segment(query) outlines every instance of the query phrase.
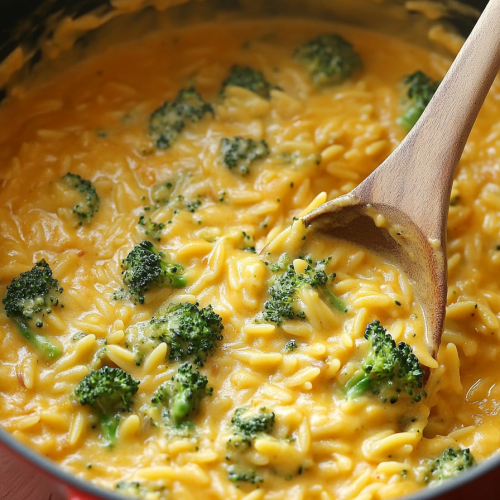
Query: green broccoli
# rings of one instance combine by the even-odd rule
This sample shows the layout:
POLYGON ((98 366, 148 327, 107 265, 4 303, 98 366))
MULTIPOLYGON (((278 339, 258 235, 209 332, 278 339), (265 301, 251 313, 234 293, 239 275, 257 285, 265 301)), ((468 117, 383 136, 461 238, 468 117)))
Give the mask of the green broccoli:
POLYGON ((140 365, 143 358, 162 342, 166 343, 170 346, 169 355, 170 361, 192 360, 197 366, 203 366, 209 355, 216 349, 217 345, 222 339, 223 326, 220 316, 214 312, 211 305, 199 310, 199 304, 183 303, 179 304, 170 304, 160 309, 150 321, 141 322, 128 328, 126 334, 127 345, 134 353, 136 364, 140 365))
POLYGON ((269 148, 267 142, 264 140, 256 141, 250 138, 246 139, 239 137, 234 137, 232 138, 223 138, 221 141, 221 155, 226 166, 230 169, 236 168, 241 174, 246 175, 249 173, 250 165, 255 161, 264 158, 269 155, 269 148))
POLYGON ((123 412, 129 412, 133 401, 133 396, 138 390, 140 382, 136 381, 126 372, 118 368, 111 368, 106 366, 98 370, 92 371, 85 376, 79 383, 74 391, 74 398, 82 405, 88 405, 95 409, 99 415, 102 433, 109 446, 113 446, 116 441, 116 433, 119 422, 119 414, 123 412))
POLYGON ((28 325, 23 321, 13 317, 13 321, 18 331, 34 348, 40 354, 49 361, 55 360, 61 356, 63 352, 62 348, 59 342, 44 335, 37 333, 30 329, 28 325))
POLYGON ((305 43, 295 51, 295 58, 304 66, 311 77, 315 86, 320 87, 326 85, 337 85, 345 81, 355 72, 362 67, 362 61, 360 56, 351 44, 339 35, 333 34, 321 35, 310 41, 305 43))
POLYGON ((125 340, 127 349, 131 350, 134 356, 135 365, 140 366, 145 358, 161 343, 159 336, 152 330, 150 322, 152 320, 145 320, 147 321, 142 321, 129 326, 125 332, 125 340))
POLYGON ((163 183, 156 186, 152 189, 152 197, 155 203, 160 204, 165 204, 169 203, 172 194, 176 186, 173 182, 169 181, 163 183))
POLYGON ((253 253, 257 253, 255 246, 255 241, 253 236, 249 234, 248 234, 244 231, 242 231, 241 235, 242 233, 244 247, 240 249, 253 253))
POLYGON ((83 338, 87 336, 87 334, 83 332, 80 331, 73 335, 71 340, 76 343, 77 342, 83 338))
POLYGON ((121 481, 116 484, 116 490, 120 495, 147 500, 160 500, 162 492, 164 492, 166 488, 160 484, 155 484, 150 481, 147 484, 136 481, 121 481))
MULTIPOLYGON (((143 304, 145 299, 144 294, 152 288, 159 287, 168 287, 179 288, 186 285, 186 279, 184 275, 184 269, 180 264, 170 263, 163 260, 164 254, 158 251, 154 245, 146 240, 137 245, 133 249, 122 262, 122 278, 129 291, 131 300, 135 303, 143 304)), ((114 296, 118 299, 118 294, 114 296)))
POLYGON ((85 201, 74 206, 72 210, 75 213, 79 220, 79 226, 84 222, 90 222, 94 214, 99 211, 100 201, 96 192, 90 181, 82 179, 80 175, 69 173, 67 173, 62 179, 69 187, 79 192, 85 199, 85 201))
MULTIPOLYGON (((168 205, 173 211, 173 215, 177 214, 182 210, 186 210, 191 213, 195 213, 203 203, 202 199, 203 195, 198 193, 196 198, 187 199, 184 194, 189 189, 189 185, 193 179, 191 174, 184 175, 180 174, 175 180, 169 181, 155 186, 151 191, 151 196, 155 204, 154 208, 157 209, 163 206, 168 205)), ((158 224, 157 230, 158 234, 164 228, 164 224, 158 224)), ((153 207, 145 207, 145 210, 149 210, 153 207)), ((149 222, 145 221, 146 225, 149 222)))
POLYGON ((283 152, 276 156, 276 158, 281 160, 283 164, 288 165, 295 169, 313 169, 321 163, 321 154, 315 153, 305 154, 299 151, 293 151, 289 152, 283 152))
POLYGON ((144 491, 140 483, 135 481, 121 481, 116 484, 116 490, 122 495, 139 498, 143 497, 148 490, 144 491))
POLYGON ((443 452, 442 456, 433 460, 428 462, 427 466, 428 470, 424 478, 424 483, 436 483, 456 476, 465 470, 468 469, 474 465, 474 459, 469 449, 463 449, 456 447, 450 447, 443 452))
POLYGON ((181 90, 174 100, 165 102, 162 106, 153 112, 150 118, 149 127, 149 134, 154 140, 158 148, 163 149, 169 148, 177 138, 179 134, 185 127, 187 122, 197 122, 203 118, 206 113, 213 113, 213 109, 211 105, 203 101, 199 93, 192 87, 190 88, 181 90))
POLYGON ((189 212, 193 213, 202 205, 202 201, 198 198, 196 199, 191 201, 187 201, 186 203, 186 207, 189 212))
POLYGON ((191 419, 198 409, 201 401, 204 397, 213 395, 213 387, 207 387, 208 381, 207 377, 202 375, 188 363, 184 363, 178 368, 177 372, 173 375, 171 380, 163 383, 154 394, 151 400, 152 404, 162 408, 162 415, 165 420, 176 426, 184 424, 191 419))
POLYGON ((59 304, 58 296, 64 290, 60 287, 57 279, 52 278, 52 271, 48 263, 43 258, 30 270, 23 273, 17 279, 13 279, 11 284, 7 286, 6 293, 3 302, 7 316, 11 318, 20 334, 41 354, 50 360, 58 358, 62 353, 60 346, 42 334, 34 333, 27 324, 33 320, 40 329, 43 325, 43 317, 47 314, 51 314, 53 308, 59 304))
POLYGON ((141 215, 137 224, 142 227, 144 230, 145 235, 156 241, 161 241, 161 231, 165 228, 165 224, 161 223, 154 222, 150 217, 146 219, 144 215, 141 215))
POLYGON ((43 327, 43 315, 52 313, 52 308, 58 305, 59 301, 57 295, 63 291, 59 284, 57 279, 52 278, 52 271, 48 263, 43 258, 29 271, 22 273, 18 279, 13 279, 10 285, 7 286, 6 295, 3 302, 7 316, 12 317, 17 317, 27 320, 34 320, 37 327, 43 327))
POLYGON ((421 71, 417 71, 403 79, 404 92, 405 92, 404 98, 403 113, 397 120, 398 124, 409 130, 413 127, 423 113, 426 107, 429 103, 437 89, 441 81, 433 80, 421 71))
POLYGON ((424 372, 420 366, 418 359, 412 352, 412 348, 407 344, 403 342, 396 343, 393 339, 381 325, 379 321, 375 320, 367 325, 364 337, 369 343, 370 349, 360 368, 346 384, 346 394, 348 399, 354 399, 367 393, 389 395, 390 402, 394 405, 403 389, 410 395, 415 402, 420 402, 423 393, 422 389, 424 372))
MULTIPOLYGON (((315 265, 313 259, 308 259, 309 263, 302 274, 297 275, 293 264, 288 265, 284 272, 271 278, 268 291, 270 298, 264 304, 264 310, 257 318, 258 321, 262 320, 272 322, 280 326, 284 319, 305 318, 305 313, 296 309, 295 305, 296 293, 299 288, 307 286, 317 289, 325 300, 332 306, 342 312, 346 311, 347 307, 343 301, 337 297, 329 290, 328 286, 335 278, 335 274, 327 275, 324 269, 330 258, 317 261, 315 265)), ((286 265, 287 259, 281 258, 282 263, 270 265, 270 269, 274 272, 281 271, 286 265)))
POLYGON ((236 65, 232 65, 229 76, 223 81, 221 93, 223 94, 226 87, 229 86, 238 86, 249 90, 257 94, 266 99, 270 99, 270 90, 272 89, 279 88, 270 84, 264 77, 263 73, 252 68, 236 65))
POLYGON ((264 407, 257 408, 241 407, 236 410, 231 422, 233 426, 234 433, 228 444, 233 444, 237 447, 241 442, 250 445, 253 440, 262 435, 269 435, 273 429, 275 421, 275 413, 264 407))
POLYGON ((227 461, 234 461, 237 465, 231 465, 228 469, 228 479, 233 482, 247 482, 253 484, 263 482, 263 478, 257 474, 252 465, 248 465, 248 457, 247 452, 252 446, 254 440, 258 439, 275 440, 272 434, 275 422, 275 413, 265 407, 241 407, 236 409, 233 417, 231 421, 232 427, 232 433, 226 443, 227 453, 225 457, 227 461))
POLYGON ((284 349, 285 353, 290 353, 294 351, 294 350, 298 348, 298 345, 295 339, 292 339, 286 342, 284 349))
POLYGON ((165 314, 153 317, 150 323, 151 330, 162 342, 166 342, 170 347, 169 360, 176 361, 191 358, 195 364, 201 367, 208 357, 217 347, 217 342, 221 342, 223 327, 221 317, 213 310, 211 305, 199 310, 199 303, 193 304, 187 302, 180 304, 170 304, 166 309, 165 314))
POLYGON ((186 210, 191 213, 194 213, 202 204, 201 195, 194 199, 190 200, 186 200, 183 195, 178 195, 173 198, 167 201, 169 207, 173 209, 173 213, 176 214, 181 210, 186 210))
POLYGON ((263 482, 263 478, 257 475, 257 473, 252 469, 241 472, 236 472, 234 465, 230 465, 227 470, 228 474, 227 475, 229 481, 234 482, 247 482, 251 484, 257 484, 263 482))

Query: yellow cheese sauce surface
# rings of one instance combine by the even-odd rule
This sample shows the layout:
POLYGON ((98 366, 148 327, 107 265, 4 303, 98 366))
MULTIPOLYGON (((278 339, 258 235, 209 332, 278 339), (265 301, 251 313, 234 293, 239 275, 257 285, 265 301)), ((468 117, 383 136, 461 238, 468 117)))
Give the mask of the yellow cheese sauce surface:
POLYGON ((277 20, 216 24, 151 35, 135 42, 107 49, 37 89, 6 99, 0 106, 0 297, 12 280, 45 258, 64 292, 38 332, 58 342, 64 354, 48 362, 22 337, 2 307, 0 313, 0 425, 14 436, 80 478, 146 499, 347 500, 374 500, 398 497, 426 486, 429 463, 449 447, 468 448, 478 463, 500 448, 499 394, 500 232, 500 87, 495 84, 477 121, 459 167, 452 193, 448 237, 449 294, 445 330, 436 363, 425 351, 423 319, 408 279, 395 267, 361 249, 337 241, 310 241, 300 217, 321 203, 352 190, 397 146, 406 133, 396 122, 401 110, 401 79, 419 69, 440 80, 450 61, 383 35, 312 21, 277 20), (207 379, 213 395, 203 398, 187 432, 174 432, 151 407, 152 394, 175 374, 181 363, 169 360, 169 346, 160 341, 136 364, 131 337, 135 325, 149 319, 164 304, 197 303, 201 309, 211 305, 224 324, 221 342, 199 370, 207 379), (373 393, 348 400, 344 387, 368 351, 364 328, 377 319, 397 342, 407 342, 430 375, 420 402, 402 391, 396 403, 373 393), (261 319, 276 260, 255 254, 292 223, 280 240, 297 275, 306 270, 309 260, 329 259, 324 265, 331 291, 346 304, 346 311, 330 306, 315 287, 301 287, 294 301, 303 314, 278 324, 261 319), (104 366, 119 367, 141 382, 130 412, 120 413, 116 444, 110 447, 102 436, 96 411, 75 401, 74 388, 87 374, 104 366), (363 68, 343 84, 317 89, 294 55, 295 47, 323 33, 339 33, 353 44, 363 60, 363 68), (185 267, 187 285, 152 289, 135 305, 123 292, 121 263, 138 243, 149 239, 170 260, 185 267), (147 132, 151 113, 191 86, 214 108, 198 121, 188 123, 168 149, 158 148, 147 132), (235 136, 268 142, 269 154, 251 163, 247 176, 226 166, 221 155, 221 139, 235 136), (72 210, 79 197, 60 179, 69 172, 92 182, 100 200, 100 210, 79 226, 72 210), (258 69, 272 85, 269 100, 241 87, 228 86, 221 94, 221 86, 234 64, 258 69), (274 425, 248 442, 235 442, 234 411, 273 412, 274 425), (159 225, 157 234, 145 234, 149 218, 159 225))

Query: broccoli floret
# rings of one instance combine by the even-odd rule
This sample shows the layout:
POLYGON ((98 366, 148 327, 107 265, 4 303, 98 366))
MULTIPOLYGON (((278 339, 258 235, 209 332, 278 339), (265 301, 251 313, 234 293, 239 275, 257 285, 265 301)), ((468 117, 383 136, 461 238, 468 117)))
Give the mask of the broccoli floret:
POLYGON ((264 434, 270 434, 273 430, 275 419, 275 413, 264 407, 256 408, 241 407, 236 410, 231 422, 233 426, 234 432, 232 441, 236 443, 240 442, 249 444, 256 438, 264 434))
POLYGON ((257 94, 266 99, 270 99, 270 90, 272 89, 279 88, 270 84, 264 77, 263 73, 250 67, 235 65, 231 67, 229 76, 224 81, 222 84, 222 88, 221 92, 222 94, 227 86, 238 86, 249 90, 257 94))
POLYGON ((133 401, 133 396, 138 390, 140 382, 136 381, 126 372, 118 368, 111 368, 106 366, 98 370, 89 372, 79 383, 75 389, 74 394, 76 400, 83 405, 88 405, 95 409, 99 414, 101 427, 103 435, 110 446, 114 445, 116 438, 116 433, 119 422, 119 414, 125 412, 129 412, 133 401))
POLYGON ((249 173, 251 164, 256 160, 264 158, 269 155, 269 148, 267 142, 264 140, 256 141, 250 138, 246 139, 239 137, 234 137, 232 138, 223 138, 221 141, 221 155, 226 166, 230 169, 236 168, 241 174, 246 175, 249 173))
MULTIPOLYGON (((315 265, 311 259, 307 266, 302 274, 297 275, 293 264, 288 265, 285 271, 271 278, 270 285, 268 292, 271 297, 264 304, 264 310, 256 319, 273 322, 279 327, 285 319, 305 318, 305 312, 296 309, 295 305, 296 293, 298 289, 304 286, 309 286, 318 290, 323 297, 328 303, 340 311, 345 312, 347 308, 344 302, 333 294, 328 288, 328 284, 335 279, 335 274, 327 275, 324 269, 330 258, 317 261, 315 265)), ((269 267, 274 272, 280 271, 284 265, 279 263, 269 267)))
POLYGON ((227 475, 229 481, 234 482, 247 482, 253 484, 263 483, 263 478, 257 475, 255 471, 251 469, 246 471, 236 472, 235 468, 232 464, 227 470, 228 474, 227 475))
POLYGON ((192 87, 190 88, 181 90, 174 100, 165 102, 162 106, 153 112, 150 118, 149 127, 149 134, 154 140, 158 148, 163 149, 169 148, 177 138, 179 134, 184 128, 187 122, 196 122, 202 119, 207 112, 213 113, 213 109, 211 105, 203 101, 199 93, 192 87))
POLYGON ((140 365, 144 356, 151 352, 163 341, 170 346, 169 361, 181 361, 190 360, 199 366, 203 366, 209 355, 216 349, 217 345, 222 339, 223 326, 220 316, 215 313, 210 305, 199 310, 199 304, 182 303, 180 304, 170 304, 160 309, 150 321, 141 322, 128 328, 126 334, 127 345, 134 353, 136 365, 140 365))
POLYGON ((52 278, 52 271, 48 263, 43 258, 29 271, 22 273, 17 279, 13 279, 11 284, 7 286, 6 293, 3 302, 7 316, 11 318, 20 334, 42 355, 50 360, 58 358, 62 353, 60 346, 44 335, 33 332, 28 325, 32 320, 39 329, 43 326, 43 317, 47 314, 51 314, 52 308, 58 305, 59 301, 58 296, 64 290, 60 287, 57 279, 52 278))
POLYGON ((60 287, 57 279, 52 278, 52 271, 48 263, 43 258, 29 271, 22 273, 18 279, 13 279, 10 285, 7 286, 6 295, 3 302, 7 316, 12 317, 16 317, 25 320, 34 320, 37 327, 43 327, 43 315, 52 313, 52 308, 59 304, 58 295, 64 290, 60 287))
POLYGON ((161 485, 148 482, 148 484, 141 483, 137 481, 121 481, 116 484, 116 489, 121 495, 148 500, 158 500, 161 498, 161 494, 165 489, 165 487, 161 485))
POLYGON ((303 284, 296 273, 292 263, 285 271, 282 275, 272 278, 268 292, 271 297, 264 304, 263 320, 273 322, 279 327, 285 319, 293 319, 296 317, 304 318, 304 312, 295 310, 294 305, 296 290, 303 284))
POLYGON ((248 467, 248 456, 246 452, 251 448, 254 440, 259 439, 274 440, 275 438, 270 434, 273 432, 275 421, 275 413, 265 407, 242 407, 237 408, 231 421, 232 427, 232 434, 225 444, 228 451, 226 457, 226 461, 236 461, 237 466, 232 466, 228 468, 228 480, 236 482, 249 482, 253 484, 264 481, 257 475, 252 466, 248 467))
POLYGON ((404 96, 403 114, 398 118, 397 123, 409 130, 413 127, 423 113, 437 89, 441 81, 433 80, 421 71, 417 71, 414 73, 403 78, 404 96))
POLYGON ((170 263, 163 260, 164 254, 158 251, 151 241, 143 241, 137 245, 133 249, 122 262, 122 276, 124 284, 128 287, 131 300, 135 303, 143 304, 145 299, 144 294, 152 288, 159 287, 168 287, 179 288, 186 285, 186 279, 184 275, 184 269, 180 264, 170 263))
POLYGON ((463 449, 456 447, 450 447, 443 452, 442 456, 433 460, 428 462, 428 471, 423 481, 427 483, 440 482, 453 477, 474 465, 474 458, 469 449, 463 449))
POLYGON ((339 35, 333 34, 325 34, 305 43, 295 51, 295 56, 298 61, 303 64, 312 79, 315 86, 320 87, 326 85, 336 85, 342 83, 352 75, 356 71, 362 67, 362 61, 360 56, 351 44, 339 35))
POLYGON ((290 353, 294 351, 294 350, 298 348, 298 345, 295 339, 290 339, 285 345, 285 349, 284 347, 285 353, 290 353))
POLYGON ((96 192, 90 181, 82 179, 80 175, 69 173, 67 173, 62 179, 68 186, 77 191, 85 198, 85 201, 74 206, 72 210, 74 214, 76 214, 79 220, 79 226, 84 222, 90 222, 94 214, 99 211, 100 201, 96 192))
POLYGON ((380 321, 376 320, 367 325, 364 337, 370 343, 370 349, 360 368, 346 384, 346 394, 348 399, 353 399, 367 393, 378 394, 382 393, 389 394, 390 403, 395 403, 398 399, 400 393, 404 390, 410 395, 415 402, 419 402, 422 396, 421 391, 424 373, 417 358, 412 352, 412 348, 407 344, 403 342, 396 343, 393 339, 381 325, 380 321))
POLYGON ((198 409, 201 401, 206 396, 211 396, 213 392, 213 387, 207 387, 208 381, 207 377, 202 375, 188 363, 184 363, 178 369, 170 381, 164 382, 157 390, 154 394, 151 400, 152 404, 158 406, 162 406, 162 415, 166 421, 178 426, 191 419, 198 409))
POLYGON ((144 215, 141 215, 139 219, 138 224, 140 226, 144 229, 144 233, 152 239, 156 241, 161 241, 161 231, 165 228, 165 224, 161 223, 154 222, 150 217, 146 219, 144 215))
POLYGON ((208 357, 217 347, 217 343, 221 341, 223 328, 221 317, 214 311, 211 305, 199 310, 199 304, 183 303, 181 304, 170 304, 166 309, 165 313, 152 318, 149 326, 151 334, 162 342, 166 342, 170 347, 169 360, 176 361, 190 359, 198 366, 202 366, 208 357))

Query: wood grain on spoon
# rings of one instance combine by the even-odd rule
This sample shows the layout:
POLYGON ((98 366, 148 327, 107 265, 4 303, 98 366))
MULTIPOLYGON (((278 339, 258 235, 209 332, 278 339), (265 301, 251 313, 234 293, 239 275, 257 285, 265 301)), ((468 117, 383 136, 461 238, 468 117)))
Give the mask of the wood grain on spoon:
POLYGON ((420 119, 393 153, 364 181, 350 193, 322 205, 305 218, 306 226, 325 234, 347 240, 382 253, 400 265, 414 282, 416 300, 420 302, 425 318, 427 344, 433 356, 439 347, 445 316, 447 281, 446 248, 446 228, 450 196, 454 174, 472 127, 500 66, 500 0, 491 0, 479 20, 420 119))

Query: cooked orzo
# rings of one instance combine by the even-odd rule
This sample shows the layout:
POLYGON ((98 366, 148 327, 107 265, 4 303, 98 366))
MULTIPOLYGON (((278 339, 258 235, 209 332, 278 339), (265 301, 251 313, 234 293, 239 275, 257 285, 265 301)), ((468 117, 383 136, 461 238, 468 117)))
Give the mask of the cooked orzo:
POLYGON ((75 475, 127 495, 151 500, 203 498, 261 500, 372 500, 396 497, 451 477, 496 452, 500 445, 499 410, 500 216, 500 87, 495 84, 469 140, 455 180, 450 207, 448 243, 449 289, 445 331, 436 361, 425 350, 423 318, 406 275, 383 259, 339 241, 310 241, 300 217, 321 203, 351 190, 395 148, 421 111, 449 65, 449 60, 387 36, 319 22, 279 20, 205 25, 150 35, 133 43, 113 47, 27 92, 20 87, 2 102, 0 112, 0 296, 0 423, 5 430, 75 475), (292 223, 292 227, 261 256, 258 252, 292 223))

